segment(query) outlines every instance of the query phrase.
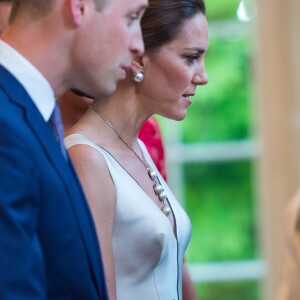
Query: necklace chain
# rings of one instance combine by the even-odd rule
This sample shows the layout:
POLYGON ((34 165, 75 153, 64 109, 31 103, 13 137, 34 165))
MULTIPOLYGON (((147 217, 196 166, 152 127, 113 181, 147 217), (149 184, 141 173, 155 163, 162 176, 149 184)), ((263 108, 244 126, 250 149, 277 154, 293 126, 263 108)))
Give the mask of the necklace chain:
POLYGON ((90 105, 90 108, 100 116, 103 120, 116 134, 119 138, 124 144, 127 148, 131 150, 134 154, 145 167, 149 172, 150 169, 149 164, 145 158, 144 154, 139 143, 137 141, 137 143, 142 155, 142 157, 140 157, 136 151, 132 148, 130 146, 122 137, 121 135, 115 128, 110 121, 103 116, 98 108, 97 108, 92 105, 90 105))

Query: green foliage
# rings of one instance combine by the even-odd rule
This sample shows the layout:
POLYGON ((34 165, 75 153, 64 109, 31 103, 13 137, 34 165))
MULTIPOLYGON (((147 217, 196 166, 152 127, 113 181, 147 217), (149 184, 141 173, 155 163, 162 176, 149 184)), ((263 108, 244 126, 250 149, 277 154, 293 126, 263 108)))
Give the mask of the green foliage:
POLYGON ((206 300, 218 300, 222 299, 223 300, 227 299, 234 300, 256 300, 260 299, 260 295, 261 291, 260 283, 256 281, 241 281, 237 282, 215 283, 196 284, 197 293, 201 299, 206 300))
POLYGON ((238 8, 240 1, 241 0, 226 0, 228 1, 220 0, 207 0, 205 1, 207 12, 207 17, 209 20, 228 19, 235 19, 236 17, 236 12, 238 8))
POLYGON ((220 163, 192 164, 185 165, 184 172, 186 180, 186 209, 193 225, 192 237, 187 252, 187 257, 189 262, 196 262, 221 261, 251 259, 256 258, 256 229, 254 223, 255 218, 253 204, 252 164, 248 161, 238 161, 240 162, 220 163))

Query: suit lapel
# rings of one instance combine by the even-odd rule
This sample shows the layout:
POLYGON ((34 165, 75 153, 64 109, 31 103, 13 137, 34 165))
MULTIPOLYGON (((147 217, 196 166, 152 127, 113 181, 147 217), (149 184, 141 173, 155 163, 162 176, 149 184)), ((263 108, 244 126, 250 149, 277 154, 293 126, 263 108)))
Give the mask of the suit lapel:
POLYGON ((103 289, 103 280, 102 275, 100 250, 93 221, 84 195, 78 179, 69 157, 67 162, 64 157, 59 146, 56 141, 54 136, 50 128, 41 115, 25 90, 13 76, 4 68, 0 64, 0 84, 7 93, 8 97, 18 106, 23 107, 28 125, 31 128, 49 160, 52 164, 61 180, 63 182, 76 217, 82 239, 84 243, 88 258, 90 263, 90 267, 93 272, 95 280, 100 294, 103 289))

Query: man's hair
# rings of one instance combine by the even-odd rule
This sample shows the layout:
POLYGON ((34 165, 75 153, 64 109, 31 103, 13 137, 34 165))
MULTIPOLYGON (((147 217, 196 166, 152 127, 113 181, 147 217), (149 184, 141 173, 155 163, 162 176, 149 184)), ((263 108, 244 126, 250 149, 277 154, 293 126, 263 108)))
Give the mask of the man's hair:
MULTIPOLYGON (((46 15, 51 12, 56 1, 62 1, 60 0, 0 0, 0 2, 12 2, 12 9, 10 19, 12 22, 19 12, 24 11, 28 12, 33 19, 37 19, 46 15)), ((105 5, 107 1, 108 0, 93 0, 95 4, 96 9, 100 12, 105 5)))
POLYGON ((21 12, 24 11, 29 12, 31 17, 34 19, 44 16, 50 12, 56 0, 12 0, 12 9, 10 17, 10 21, 13 21, 16 16, 21 12))

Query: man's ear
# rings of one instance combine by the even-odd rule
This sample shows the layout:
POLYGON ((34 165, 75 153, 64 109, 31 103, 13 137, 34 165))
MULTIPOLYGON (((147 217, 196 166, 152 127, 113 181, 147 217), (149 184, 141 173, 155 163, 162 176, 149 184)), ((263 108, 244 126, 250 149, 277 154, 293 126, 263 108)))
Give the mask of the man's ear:
POLYGON ((69 0, 70 6, 71 17, 74 25, 76 26, 80 26, 82 23, 85 10, 86 1, 84 0, 69 0))

